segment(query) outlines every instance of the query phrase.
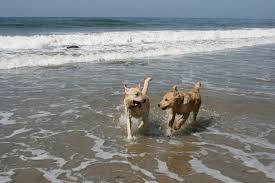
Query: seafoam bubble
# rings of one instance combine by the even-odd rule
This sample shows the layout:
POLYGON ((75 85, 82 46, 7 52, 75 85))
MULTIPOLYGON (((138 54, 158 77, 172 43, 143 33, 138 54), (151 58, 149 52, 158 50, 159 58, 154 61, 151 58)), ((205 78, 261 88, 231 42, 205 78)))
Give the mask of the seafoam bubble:
POLYGON ((16 122, 15 120, 11 120, 10 117, 14 115, 14 113, 5 111, 0 111, 0 124, 4 125, 15 124, 16 122))
POLYGON ((38 139, 47 138, 51 136, 57 135, 58 134, 63 132, 55 132, 50 130, 46 130, 41 128, 39 128, 39 131, 31 134, 31 138, 36 138, 38 139))
POLYGON ((128 161, 121 161, 115 160, 111 160, 111 163, 121 163, 128 164, 131 168, 132 169, 136 171, 138 171, 145 175, 145 176, 149 177, 154 180, 157 178, 149 171, 142 168, 138 166, 134 165, 128 161))
POLYGON ((28 118, 33 119, 45 117, 52 115, 55 115, 50 112, 46 111, 39 111, 38 113, 30 116, 28 116, 28 118))
POLYGON ((79 171, 84 169, 90 165, 92 164, 90 163, 93 163, 97 161, 98 160, 93 159, 89 159, 91 160, 84 161, 80 163, 80 165, 72 169, 74 171, 79 171))
POLYGON ((257 170, 260 172, 264 173, 266 176, 274 180, 275 182, 275 165, 274 161, 270 164, 268 166, 264 166, 256 157, 253 153, 247 153, 239 149, 234 148, 229 146, 216 144, 209 143, 208 145, 210 145, 218 147, 226 150, 232 154, 234 158, 241 160, 246 166, 257 170))
POLYGON ((166 162, 164 162, 156 158, 154 159, 157 160, 158 165, 158 169, 156 171, 160 173, 162 173, 173 179, 178 180, 176 181, 182 182, 185 180, 178 175, 170 171, 169 170, 167 166, 166 162))
MULTIPOLYGON (((98 137, 94 135, 93 134, 86 131, 84 132, 86 132, 86 136, 92 138, 94 140, 95 144, 92 148, 91 150, 92 150, 96 153, 95 156, 102 159, 111 159, 115 156, 125 157, 124 158, 129 157, 129 155, 127 154, 122 153, 118 152, 109 152, 104 150, 105 146, 104 145, 105 140, 98 137)), ((113 150, 116 151, 118 150, 113 150)))
POLYGON ((25 127, 24 128, 18 129, 13 131, 13 133, 9 135, 2 138, 0 138, 1 139, 6 139, 16 136, 16 135, 24 133, 32 130, 32 128, 28 129, 25 127))
POLYGON ((71 176, 71 170, 65 170, 61 168, 68 162, 66 160, 60 157, 55 156, 46 151, 41 149, 28 148, 24 150, 20 150, 20 151, 27 152, 32 152, 30 153, 34 156, 27 156, 21 155, 18 157, 24 161, 29 160, 36 160, 34 161, 41 160, 48 160, 46 159, 54 160, 56 163, 57 167, 45 168, 46 169, 40 168, 38 168, 36 169, 43 173, 45 178, 51 182, 63 183, 65 181, 58 179, 58 176, 64 173, 65 173, 68 180, 76 182, 78 178, 71 176))
MULTIPOLYGON (((250 168, 256 169, 258 172, 262 172, 263 173, 268 177, 274 180, 275 180, 275 157, 271 155, 269 154, 271 153, 257 152, 251 152, 251 147, 250 145, 258 146, 264 148, 275 150, 275 145, 265 140, 260 137, 258 138, 242 135, 233 134, 233 133, 222 132, 213 127, 209 127, 210 132, 204 132, 204 134, 212 134, 224 136, 228 137, 231 139, 237 140, 242 143, 244 144, 244 149, 250 152, 245 152, 241 149, 237 149, 233 147, 222 144, 210 143, 203 141, 205 142, 199 142, 196 144, 201 145, 208 145, 220 148, 221 149, 227 150, 235 159, 238 159, 242 161, 244 165, 250 168), (273 162, 267 166, 263 165, 259 160, 257 157, 265 157, 271 159, 272 159, 273 162)), ((202 138, 200 134, 196 134, 200 138, 202 138)))
POLYGON ((245 144, 249 144, 257 146, 264 148, 275 150, 275 145, 267 141, 267 140, 260 137, 258 138, 253 137, 244 135, 239 135, 231 133, 223 132, 220 131, 215 128, 211 127, 207 128, 212 131, 208 132, 203 132, 206 134, 212 134, 224 136, 231 138, 229 139, 237 140, 245 144))
POLYGON ((183 143, 177 140, 171 139, 168 141, 169 144, 174 145, 183 145, 183 143))
POLYGON ((71 172, 70 170, 56 169, 46 169, 38 168, 36 169, 43 173, 43 176, 49 181, 53 183, 63 183, 68 181, 65 181, 58 178, 60 174, 65 174, 67 179, 69 180, 68 182, 77 182, 77 177, 75 177, 71 176, 71 172))
POLYGON ((212 169, 206 166, 202 163, 203 162, 197 159, 198 158, 194 158, 188 162, 190 163, 190 164, 193 169, 198 173, 203 173, 208 175, 214 178, 223 182, 238 183, 240 183, 241 182, 234 179, 233 179, 222 174, 221 173, 219 170, 212 169))
POLYGON ((50 153, 46 151, 41 149, 28 148, 24 150, 19 150, 21 151, 28 152, 32 152, 30 153, 34 156, 30 157, 29 157, 22 155, 18 156, 21 157, 19 158, 25 161, 26 160, 41 160, 50 159, 55 160, 58 167, 63 167, 63 166, 66 162, 66 160, 60 157, 55 156, 50 154, 50 153))
POLYGON ((65 111, 60 114, 60 116, 63 116, 73 114, 78 113, 81 111, 70 109, 69 109, 65 111))
POLYGON ((12 169, 8 170, 10 171, 0 172, 0 182, 2 183, 6 183, 12 181, 11 177, 14 173, 14 170, 12 169))

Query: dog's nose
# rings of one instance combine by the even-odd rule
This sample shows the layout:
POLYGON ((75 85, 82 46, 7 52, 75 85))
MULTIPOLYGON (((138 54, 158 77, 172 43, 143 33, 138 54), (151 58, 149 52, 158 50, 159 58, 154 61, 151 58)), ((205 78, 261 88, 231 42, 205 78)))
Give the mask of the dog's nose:
POLYGON ((158 104, 158 107, 160 107, 160 104, 158 104))

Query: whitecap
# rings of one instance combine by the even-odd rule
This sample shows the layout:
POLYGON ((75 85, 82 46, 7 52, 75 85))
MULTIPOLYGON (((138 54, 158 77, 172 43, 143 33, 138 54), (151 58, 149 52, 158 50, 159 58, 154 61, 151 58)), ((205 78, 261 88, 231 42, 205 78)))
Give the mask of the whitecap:
POLYGON ((90 33, 86 34, 80 33, 58 34, 46 35, 16 36, 0 36, 0 69, 6 69, 22 67, 39 66, 60 65, 68 63, 91 62, 110 62, 125 60, 130 58, 134 59, 151 58, 156 58, 167 55, 172 56, 176 56, 193 53, 217 51, 257 45, 271 44, 275 43, 275 28, 254 28, 252 29, 218 30, 172 30, 150 31, 134 31, 112 32, 90 33), (65 45, 77 44, 81 49, 73 50, 66 50, 65 45))

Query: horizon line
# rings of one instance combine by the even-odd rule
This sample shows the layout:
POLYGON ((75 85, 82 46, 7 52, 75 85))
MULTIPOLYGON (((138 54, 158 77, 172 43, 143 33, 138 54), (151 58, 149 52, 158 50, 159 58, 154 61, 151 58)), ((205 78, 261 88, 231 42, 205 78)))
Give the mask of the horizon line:
POLYGON ((172 18, 177 19, 235 19, 252 20, 275 20, 275 18, 271 18, 251 17, 192 17, 168 16, 0 16, 0 18, 160 18, 167 19, 172 18))

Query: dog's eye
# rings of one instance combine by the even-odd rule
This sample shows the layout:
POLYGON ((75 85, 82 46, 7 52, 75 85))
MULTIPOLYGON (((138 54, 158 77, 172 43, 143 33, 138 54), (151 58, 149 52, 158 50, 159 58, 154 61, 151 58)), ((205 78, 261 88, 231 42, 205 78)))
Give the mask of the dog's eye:
POLYGON ((167 97, 165 100, 166 101, 168 101, 167 97))
POLYGON ((139 93, 134 94, 137 96, 139 96, 139 93))

